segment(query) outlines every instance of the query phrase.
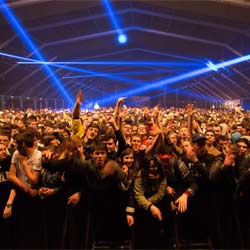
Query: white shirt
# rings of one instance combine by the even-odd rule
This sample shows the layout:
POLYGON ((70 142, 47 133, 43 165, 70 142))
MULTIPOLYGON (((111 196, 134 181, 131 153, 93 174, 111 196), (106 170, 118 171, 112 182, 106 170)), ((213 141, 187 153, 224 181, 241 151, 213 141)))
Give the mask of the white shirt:
MULTIPOLYGON (((20 161, 17 157, 19 153, 16 149, 12 157, 11 163, 15 165, 16 169, 16 174, 19 179, 23 182, 30 187, 32 187, 32 184, 28 177, 26 175, 23 169, 22 165, 20 161)), ((37 171, 41 171, 42 156, 42 152, 36 149, 32 154, 28 155, 27 159, 28 165, 31 169, 37 171)))

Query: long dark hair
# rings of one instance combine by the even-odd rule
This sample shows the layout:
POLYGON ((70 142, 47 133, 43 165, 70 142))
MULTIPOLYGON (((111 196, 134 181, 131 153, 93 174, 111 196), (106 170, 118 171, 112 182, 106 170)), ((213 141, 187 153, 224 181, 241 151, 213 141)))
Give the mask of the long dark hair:
POLYGON ((145 190, 145 194, 148 193, 153 193, 157 191, 160 184, 165 177, 163 169, 160 163, 157 159, 155 155, 149 154, 143 158, 142 165, 141 176, 143 185, 145 190), (149 171, 150 165, 153 160, 154 165, 157 166, 157 176, 154 177, 156 178, 151 178, 150 175, 149 171))

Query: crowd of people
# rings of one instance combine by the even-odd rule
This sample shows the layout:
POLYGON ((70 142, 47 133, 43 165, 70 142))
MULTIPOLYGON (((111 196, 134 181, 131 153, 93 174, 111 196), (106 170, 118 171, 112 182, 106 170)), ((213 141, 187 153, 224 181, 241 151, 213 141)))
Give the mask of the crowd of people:
POLYGON ((24 111, 2 110, 0 116, 0 248, 11 249, 91 249, 101 248, 107 245, 111 248, 118 248, 122 245, 136 249, 177 249, 179 242, 184 241, 187 249, 193 241, 205 241, 210 243, 211 248, 226 249, 245 249, 250 247, 250 113, 242 110, 207 110, 194 108, 190 103, 185 109, 153 107, 132 108, 124 106, 125 98, 119 98, 114 108, 103 108, 92 112, 81 110, 82 92, 78 91, 73 111, 56 112, 51 110, 28 110, 24 111))

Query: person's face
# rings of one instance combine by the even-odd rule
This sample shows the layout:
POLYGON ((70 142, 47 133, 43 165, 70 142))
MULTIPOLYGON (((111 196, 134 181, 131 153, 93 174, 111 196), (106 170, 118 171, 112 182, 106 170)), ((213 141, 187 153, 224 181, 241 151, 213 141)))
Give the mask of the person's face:
POLYGON ((132 149, 136 152, 140 150, 141 144, 141 138, 137 136, 133 136, 131 139, 131 145, 132 149))
POLYGON ((179 133, 182 138, 188 137, 189 135, 189 133, 188 128, 184 127, 180 129, 179 133))
POLYGON ((125 124, 123 127, 123 131, 125 135, 126 136, 130 136, 132 133, 132 126, 129 124, 125 124))
POLYGON ((222 132, 222 131, 220 126, 215 126, 213 129, 213 131, 216 136, 220 136, 222 132))
POLYGON ((236 131, 241 133, 242 129, 242 126, 241 125, 237 125, 236 130, 236 131))
POLYGON ((92 154, 92 156, 96 165, 99 167, 103 167, 105 163, 107 156, 107 155, 106 151, 100 150, 95 150, 92 154))
POLYGON ((242 155, 246 153, 247 151, 247 145, 243 142, 238 142, 237 144, 239 147, 240 148, 239 155, 242 155))
POLYGON ((90 121, 88 119, 84 119, 86 120, 83 120, 83 125, 84 127, 88 127, 90 125, 90 121))
POLYGON ((158 167, 153 160, 150 160, 149 165, 149 174, 155 176, 158 174, 158 167))
POLYGON ((241 130, 241 134, 244 136, 245 135, 247 135, 247 129, 246 128, 242 128, 241 130))
POLYGON ((146 135, 147 134, 146 127, 145 125, 139 125, 138 128, 138 134, 142 135, 146 135))
POLYGON ((99 130, 98 128, 94 127, 89 127, 86 132, 86 135, 87 139, 93 140, 94 139, 98 136, 99 130))
POLYGON ((150 134, 147 138, 147 146, 153 145, 152 144, 153 142, 155 137, 151 135, 150 134))
POLYGON ((92 124, 96 126, 100 125, 99 124, 99 120, 96 120, 96 119, 92 121, 92 124))
POLYGON ((0 143, 0 161, 4 160, 7 156, 7 151, 6 146, 2 143, 0 143))
POLYGON ((192 150, 193 147, 192 146, 190 142, 189 141, 185 141, 183 142, 182 143, 182 147, 185 153, 187 150, 192 150))
POLYGON ((29 123, 29 127, 33 129, 37 129, 37 122, 36 121, 32 121, 29 123))
POLYGON ((106 129, 106 133, 109 134, 114 134, 114 128, 112 126, 108 126, 106 129))
POLYGON ((24 122, 22 120, 18 120, 17 125, 19 128, 23 129, 25 126, 24 122))
POLYGON ((168 138, 169 138, 170 143, 177 144, 177 135, 175 134, 170 134, 168 138))
POLYGON ((2 135, 0 135, 0 143, 2 143, 7 147, 8 147, 9 141, 9 140, 8 136, 2 135))
POLYGON ((50 145, 56 147, 58 147, 60 143, 58 139, 54 139, 50 141, 50 145))
POLYGON ((110 138, 109 140, 105 141, 105 143, 107 148, 107 152, 111 152, 115 151, 115 147, 116 147, 114 140, 115 139, 110 138))
POLYGON ((131 167, 132 166, 134 162, 134 158, 133 154, 129 154, 122 157, 124 158, 122 160, 124 165, 129 166, 127 167, 131 167))
POLYGON ((229 141, 227 140, 219 140, 219 144, 220 144, 223 150, 224 153, 226 149, 229 144, 229 141))
POLYGON ((54 132, 54 128, 50 127, 45 127, 45 134, 52 134, 54 132))
POLYGON ((207 137, 206 143, 209 144, 213 144, 211 143, 215 142, 215 137, 214 133, 210 132, 206 132, 205 135, 206 139, 207 137))
POLYGON ((76 151, 79 156, 83 155, 84 151, 83 146, 81 143, 77 143, 75 147, 76 147, 76 151))

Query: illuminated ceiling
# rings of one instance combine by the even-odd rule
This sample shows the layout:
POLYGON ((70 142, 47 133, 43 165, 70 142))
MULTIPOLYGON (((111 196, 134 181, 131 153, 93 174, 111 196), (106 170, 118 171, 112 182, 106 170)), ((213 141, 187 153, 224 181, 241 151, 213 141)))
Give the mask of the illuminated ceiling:
POLYGON ((107 105, 113 104, 119 96, 151 96, 151 104, 175 105, 182 100, 186 102, 195 100, 199 102, 206 101, 221 101, 231 99, 250 99, 250 67, 249 60, 226 67, 215 71, 211 70, 202 74, 195 74, 188 78, 180 77, 207 67, 209 61, 216 65, 226 61, 250 54, 250 9, 248 4, 244 5, 239 1, 234 5, 229 1, 180 1, 148 0, 112 1, 115 17, 121 29, 128 37, 128 44, 120 45, 116 41, 117 32, 101 0, 77 0, 60 1, 38 0, 17 0, 7 2, 39 49, 39 53, 50 62, 61 62, 58 64, 41 66, 41 64, 18 64, 18 62, 30 62, 34 60, 38 60, 22 40, 17 36, 4 16, 0 16, 0 53, 2 53, 0 65, 0 95, 64 98, 58 85, 53 84, 53 80, 47 68, 57 77, 62 87, 70 96, 74 97, 78 89, 83 89, 85 101, 97 101, 107 105))

